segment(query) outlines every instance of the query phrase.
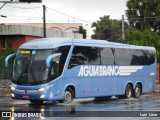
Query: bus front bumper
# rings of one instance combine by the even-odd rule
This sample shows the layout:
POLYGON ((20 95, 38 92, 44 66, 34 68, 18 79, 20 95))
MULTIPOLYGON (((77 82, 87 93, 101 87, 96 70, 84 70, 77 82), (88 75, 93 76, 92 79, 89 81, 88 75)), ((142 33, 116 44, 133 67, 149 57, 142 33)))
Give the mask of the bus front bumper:
POLYGON ((44 101, 55 100, 59 100, 60 95, 56 94, 52 91, 48 90, 41 91, 33 90, 21 90, 15 89, 17 90, 11 90, 11 97, 14 99, 29 100, 40 100, 44 101))

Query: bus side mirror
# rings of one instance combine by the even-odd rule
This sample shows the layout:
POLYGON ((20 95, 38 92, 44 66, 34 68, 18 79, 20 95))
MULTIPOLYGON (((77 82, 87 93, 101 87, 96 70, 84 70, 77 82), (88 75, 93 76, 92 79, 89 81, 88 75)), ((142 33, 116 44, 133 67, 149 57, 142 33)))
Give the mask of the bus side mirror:
POLYGON ((54 61, 58 61, 56 60, 59 59, 61 55, 61 53, 57 53, 53 54, 47 57, 46 62, 46 67, 51 67, 52 58, 54 61))
POLYGON ((16 55, 16 53, 15 53, 8 55, 5 59, 5 66, 8 67, 8 62, 10 59, 15 57, 16 55))

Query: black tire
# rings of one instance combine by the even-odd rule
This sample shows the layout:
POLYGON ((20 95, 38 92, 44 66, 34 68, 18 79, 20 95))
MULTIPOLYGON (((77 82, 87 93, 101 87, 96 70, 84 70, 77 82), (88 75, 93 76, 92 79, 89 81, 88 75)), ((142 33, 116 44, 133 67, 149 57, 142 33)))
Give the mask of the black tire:
POLYGON ((125 97, 127 98, 131 98, 133 95, 133 90, 131 86, 131 85, 128 84, 126 87, 125 92, 125 97))
POLYGON ((60 103, 65 103, 63 102, 67 103, 71 103, 74 98, 74 93, 72 89, 71 88, 67 88, 64 94, 64 99, 63 100, 59 100, 60 103))
POLYGON ((137 84, 134 90, 134 96, 135 98, 139 98, 141 96, 142 92, 141 86, 138 84, 137 84))

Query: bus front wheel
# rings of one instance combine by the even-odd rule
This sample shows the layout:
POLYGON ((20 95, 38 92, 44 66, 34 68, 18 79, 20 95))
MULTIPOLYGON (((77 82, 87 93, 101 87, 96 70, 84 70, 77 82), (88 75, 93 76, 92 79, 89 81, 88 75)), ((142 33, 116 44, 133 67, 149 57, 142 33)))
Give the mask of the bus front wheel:
POLYGON ((131 85, 128 84, 126 87, 125 94, 126 99, 127 98, 131 98, 133 94, 133 90, 131 86, 131 85))
POLYGON ((139 98, 141 95, 142 94, 141 87, 139 84, 137 84, 134 91, 134 96, 135 98, 139 98))
POLYGON ((71 88, 67 88, 64 94, 64 102, 72 102, 73 98, 73 90, 71 88))
POLYGON ((73 98, 74 100, 74 92, 71 88, 67 88, 65 91, 64 95, 64 99, 63 100, 59 100, 60 103, 65 103, 63 102, 68 103, 72 102, 73 98))

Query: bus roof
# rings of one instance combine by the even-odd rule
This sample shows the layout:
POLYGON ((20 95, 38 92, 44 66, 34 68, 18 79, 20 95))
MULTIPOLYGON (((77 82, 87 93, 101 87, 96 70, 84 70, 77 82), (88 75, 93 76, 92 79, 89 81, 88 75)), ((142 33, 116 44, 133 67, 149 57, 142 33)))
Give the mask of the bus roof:
POLYGON ((122 48, 136 49, 151 50, 155 50, 155 48, 154 47, 142 46, 131 45, 119 43, 104 41, 106 40, 99 40, 85 39, 81 39, 65 38, 40 38, 42 39, 38 39, 30 41, 25 43, 20 46, 20 49, 49 49, 58 47, 63 46, 69 45, 80 46, 86 46, 101 47, 105 47, 122 48))

